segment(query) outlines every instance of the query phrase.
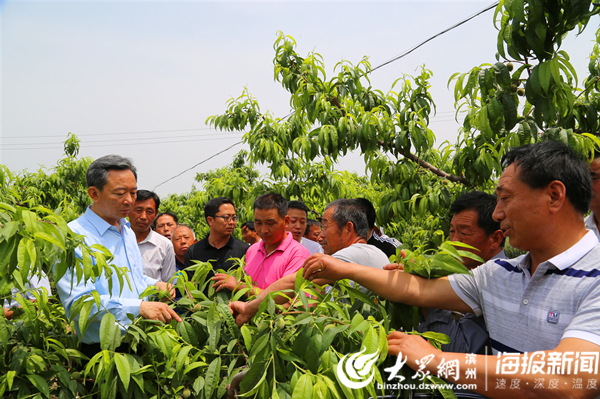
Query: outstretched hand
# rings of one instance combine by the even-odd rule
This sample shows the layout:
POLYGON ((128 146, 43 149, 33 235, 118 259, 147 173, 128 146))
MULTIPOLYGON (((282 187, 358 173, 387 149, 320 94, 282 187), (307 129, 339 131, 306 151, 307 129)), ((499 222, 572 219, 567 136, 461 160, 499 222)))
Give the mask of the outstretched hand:
POLYGON ((157 288, 163 291, 172 299, 174 298, 176 293, 174 288, 172 284, 167 284, 169 283, 158 281, 155 285, 157 288))
POLYGON ((213 288, 215 288, 217 292, 224 288, 225 288, 233 292, 246 286, 244 284, 240 284, 234 276, 224 273, 217 273, 211 280, 216 282, 213 284, 213 288))
POLYGON ((339 260, 331 256, 319 253, 315 253, 305 260, 304 266, 303 276, 306 280, 325 279, 332 281, 337 281, 346 278, 345 272, 347 271, 348 263, 339 260))
MULTIPOLYGON (((404 266, 403 263, 392 263, 387 265, 386 265, 382 268, 385 270, 403 271, 404 266)), ((404 249, 402 249, 400 253, 400 255, 402 258, 406 258, 406 250, 404 249)))
POLYGON ((182 321, 178 314, 165 303, 160 302, 156 302, 142 301, 140 308, 140 316, 148 319, 161 321, 166 324, 171 322, 172 318, 179 322, 182 321))
POLYGON ((236 324, 240 327, 244 324, 250 321, 256 313, 251 310, 247 302, 240 301, 230 302, 229 307, 235 320, 236 324))
POLYGON ((395 356, 401 355, 407 357, 409 361, 409 366, 413 364, 415 360, 419 360, 430 355, 436 355, 442 352, 430 344, 427 340, 418 335, 407 334, 397 331, 393 331, 387 336, 388 344, 388 353, 395 356))

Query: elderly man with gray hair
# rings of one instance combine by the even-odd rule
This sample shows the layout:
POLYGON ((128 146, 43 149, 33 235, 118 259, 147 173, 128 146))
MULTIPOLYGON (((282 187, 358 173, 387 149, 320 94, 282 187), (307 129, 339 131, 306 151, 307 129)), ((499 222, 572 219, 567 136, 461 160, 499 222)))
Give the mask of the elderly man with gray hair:
MULTIPOLYGON (((105 310, 113 314, 122 330, 131 322, 127 315, 130 314, 167 323, 174 319, 181 321, 180 317, 165 303, 142 300, 140 296, 145 289, 153 285, 165 291, 169 289, 167 284, 143 275, 144 263, 134 234, 126 218, 129 214, 137 196, 137 172, 130 159, 115 155, 108 155, 98 159, 91 164, 86 173, 88 191, 92 204, 83 215, 68 224, 73 231, 84 236, 87 245, 101 244, 114 255, 113 262, 117 266, 126 268, 131 285, 125 284, 121 285, 118 281, 113 281, 112 289, 109 289, 109 278, 103 274, 94 281, 79 281, 74 270, 69 268, 56 285, 60 299, 68 316, 77 299, 94 291, 98 291, 102 308, 98 309, 95 304, 91 314, 105 310)), ((83 351, 87 356, 99 351, 101 313, 92 322, 81 338, 83 351)), ((80 337, 79 323, 74 323, 80 337)), ((81 253, 76 251, 76 256, 81 257, 81 253)))
MULTIPOLYGON (((382 270, 389 262, 388 257, 377 247, 367 244, 368 226, 367 220, 364 212, 360 205, 355 200, 345 199, 337 199, 326 206, 322 219, 322 230, 319 238, 325 253, 344 262, 354 263, 382 270)), ((256 299, 250 302, 243 302, 239 301, 231 303, 230 307, 233 311, 236 322, 240 326, 248 321, 255 315, 262 300, 270 293, 278 291, 293 291, 295 279, 295 273, 282 278, 257 294, 256 299)), ((327 284, 329 280, 320 280, 314 282, 320 285, 327 284)), ((284 302, 285 298, 281 296, 275 299, 279 302, 284 302)))

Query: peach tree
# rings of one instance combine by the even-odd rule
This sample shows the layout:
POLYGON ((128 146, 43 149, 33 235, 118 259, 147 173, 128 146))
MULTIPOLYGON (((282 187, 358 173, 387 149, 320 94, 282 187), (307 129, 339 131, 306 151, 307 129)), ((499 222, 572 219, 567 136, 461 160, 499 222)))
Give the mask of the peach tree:
MULTIPOLYGON (((435 136, 429 122, 435 110, 435 103, 429 91, 431 72, 423 67, 416 77, 405 75, 398 78, 387 93, 372 87, 369 78, 371 66, 366 57, 355 64, 347 61, 339 62, 334 69, 334 76, 326 76, 324 59, 314 51, 303 57, 295 51, 295 39, 280 32, 275 44, 274 77, 289 94, 291 112, 281 118, 261 109, 257 100, 246 90, 237 98, 228 100, 226 112, 207 119, 212 126, 227 131, 245 131, 244 140, 250 146, 251 160, 269 165, 271 178, 296 189, 298 193, 315 183, 310 179, 322 165, 329 165, 350 151, 359 151, 364 157, 371 181, 384 189, 377 195, 378 223, 400 231, 432 215, 437 219, 425 224, 420 236, 427 244, 437 246, 441 241, 438 227, 447 231, 447 210, 455 197, 466 190, 490 190, 501 171, 499 160, 508 148, 548 139, 561 141, 581 151, 592 147, 599 132, 598 111, 599 68, 598 63, 598 42, 594 46, 590 60, 590 75, 580 83, 568 55, 561 47, 564 37, 575 29, 581 32, 600 9, 593 1, 568 0, 550 1, 507 0, 499 2, 494 15, 498 33, 496 60, 452 76, 449 83, 453 85, 457 113, 465 111, 457 142, 434 148, 435 136)), ((324 192, 335 191, 335 183, 323 178, 318 180, 318 188, 324 192)))

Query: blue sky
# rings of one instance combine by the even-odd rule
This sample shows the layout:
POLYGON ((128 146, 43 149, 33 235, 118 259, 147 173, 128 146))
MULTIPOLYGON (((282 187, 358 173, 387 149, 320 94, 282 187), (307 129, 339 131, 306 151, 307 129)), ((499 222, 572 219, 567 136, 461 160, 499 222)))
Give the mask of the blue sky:
MULTIPOLYGON (((297 2, 166 2, 103 2, 3 1, 0 5, 1 43, 1 101, 0 162, 14 171, 23 169, 36 170, 40 165, 53 166, 62 155, 62 144, 68 132, 74 132, 82 141, 80 155, 96 158, 111 153, 132 157, 139 170, 138 187, 149 189, 241 139, 241 133, 221 133, 208 129, 204 122, 211 115, 222 113, 229 98, 239 96, 245 86, 257 98, 263 111, 270 110, 279 117, 289 113, 289 98, 273 77, 273 45, 278 30, 296 38, 300 55, 314 50, 323 56, 329 74, 338 61, 345 59, 356 63, 366 54, 374 67, 489 5, 493 1, 297 2)), ((456 139, 458 124, 453 121, 453 97, 446 83, 454 72, 466 72, 476 65, 495 62, 496 34, 492 10, 427 44, 406 57, 371 74, 372 86, 386 92, 402 73, 413 74, 423 64, 434 73, 431 90, 439 113, 431 125, 439 141, 456 139)), ((190 191, 195 173, 227 165, 241 145, 156 189, 160 195, 190 191)), ((572 57, 581 79, 585 73, 595 31, 588 29, 582 36, 568 40, 563 47, 572 57)), ((363 173, 364 165, 357 154, 342 159, 339 167, 363 173)))

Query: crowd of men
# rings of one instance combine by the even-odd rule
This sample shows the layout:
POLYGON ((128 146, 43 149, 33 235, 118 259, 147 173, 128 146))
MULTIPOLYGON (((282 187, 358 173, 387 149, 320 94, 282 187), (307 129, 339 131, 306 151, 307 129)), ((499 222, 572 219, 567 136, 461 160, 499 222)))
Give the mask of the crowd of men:
MULTIPOLYGON (((86 175, 91 205, 79 219, 68 224, 72 230, 85 236, 88 245, 101 244, 112 252, 115 264, 127 268, 132 286, 113 284, 111 291, 104 275, 94 281, 72 281, 72 269, 55 285, 68 314, 76 299, 95 290, 99 293, 103 310, 113 313, 123 329, 131 322, 126 314, 167 322, 181 318, 168 304, 140 299, 140 294, 151 285, 172 295, 171 280, 178 270, 190 274, 199 260, 227 272, 208 275, 215 290, 247 290, 245 295, 253 300, 229 304, 239 326, 251 319, 268 293, 293 290, 296 273, 303 268, 304 277, 326 287, 343 278, 382 297, 422 308, 419 332, 432 331, 445 333, 452 339, 440 352, 421 337, 393 331, 388 338, 390 354, 405 356, 410 367, 417 367, 419 360, 434 354, 432 360, 420 366, 435 375, 441 363, 452 360, 468 369, 464 354, 477 354, 471 381, 462 374, 456 383, 475 383, 486 396, 501 397, 505 391, 486 384, 485 378, 502 378, 495 365, 500 359, 483 353, 519 353, 520 361, 527 362, 527 352, 541 351, 562 353, 600 352, 600 253, 598 224, 600 212, 600 156, 588 164, 580 155, 560 143, 549 141, 513 149, 502 158, 503 173, 493 195, 475 191, 460 196, 451 206, 450 239, 470 245, 472 251, 484 260, 483 264, 465 257, 464 264, 472 273, 429 280, 403 272, 400 264, 390 264, 389 256, 396 253, 400 242, 382 235, 375 225, 375 210, 370 201, 362 198, 336 200, 327 205, 320 222, 310 218, 307 205, 269 192, 254 201, 254 220, 241 225, 243 242, 233 236, 238 219, 233 201, 225 197, 214 198, 205 203, 204 216, 211 232, 199 241, 190 227, 180 224, 175 213, 157 213, 161 202, 156 193, 137 189, 137 171, 129 159, 114 155, 99 158, 91 164, 86 175), (250 288, 229 273, 235 265, 232 259, 245 257, 245 271, 254 283, 250 288), (508 260, 502 248, 508 236, 511 246, 528 253, 508 260)), ((100 317, 95 318, 82 337, 85 353, 98 352, 100 317)), ((535 376, 517 372, 522 386, 516 395, 534 395, 535 376)), ((563 382, 552 394, 564 398, 573 377, 563 372, 553 376, 563 382)), ((596 389, 576 393, 583 397, 596 397, 596 389)), ((583 370, 578 377, 598 378, 590 370, 583 370)), ((275 299, 284 303, 284 295, 275 299)))

